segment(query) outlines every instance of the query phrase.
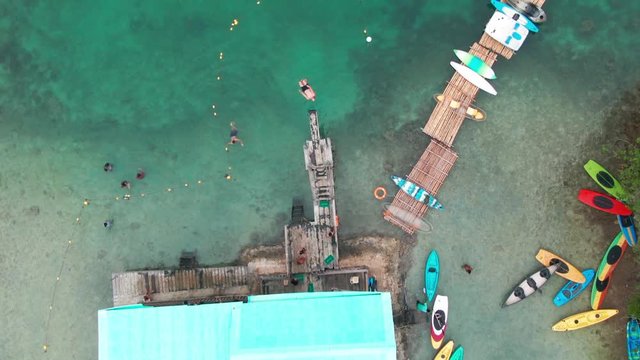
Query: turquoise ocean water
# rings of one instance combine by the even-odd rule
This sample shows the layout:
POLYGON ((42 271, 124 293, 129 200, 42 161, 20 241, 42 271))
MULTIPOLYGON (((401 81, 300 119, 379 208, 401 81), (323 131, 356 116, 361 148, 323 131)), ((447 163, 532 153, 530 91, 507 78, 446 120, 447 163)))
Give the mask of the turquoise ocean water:
MULTIPOLYGON (((201 264, 232 263, 245 245, 279 242, 293 197, 311 198, 301 150, 309 134, 306 110, 317 108, 325 134, 332 138, 336 152, 337 197, 343 237, 366 233, 397 235, 399 231, 380 219, 381 206, 370 194, 381 183, 391 189, 390 174, 406 175, 429 141, 419 130, 434 106, 432 94, 440 91, 452 73, 453 48, 465 49, 478 39, 492 11, 484 1, 273 1, 108 2, 32 0, 0 3, 0 206, 0 316, 4 329, 0 338, 1 359, 97 359, 97 309, 111 306, 111 272, 176 265, 181 250, 197 250, 201 264), (297 92, 297 80, 306 76, 319 94, 316 103, 306 102, 297 92), (225 149, 231 120, 236 122, 246 146, 225 149), (119 183, 127 178, 133 183, 131 200, 123 200, 119 183), (139 166, 148 174, 142 182, 133 179, 139 166), (106 160, 116 164, 112 174, 101 171, 106 160), (114 227, 106 232, 101 223, 113 218, 114 227)), ((409 303, 421 295, 423 263, 430 247, 439 250, 443 267, 440 291, 450 298, 450 336, 464 346, 470 359, 491 359, 618 359, 623 345, 624 315, 596 328, 565 334, 552 333, 549 326, 563 317, 588 308, 588 294, 562 309, 552 308, 551 296, 564 281, 554 277, 543 293, 503 311, 499 306, 513 286, 538 267, 533 257, 541 245, 556 251, 583 267, 595 267, 616 229, 591 224, 592 214, 573 199, 579 187, 593 185, 578 169, 603 146, 590 141, 606 132, 602 121, 620 95, 640 80, 637 57, 640 2, 588 1, 577 3, 549 0, 545 8, 550 18, 511 60, 496 63, 498 97, 480 94, 477 102, 489 115, 487 123, 465 123, 454 145, 460 157, 439 196, 447 211, 428 215, 434 232, 419 235, 407 280, 409 303), (459 268, 466 261, 476 268, 470 277, 459 268)), ((432 357, 426 326, 414 326, 408 339, 411 359, 432 357)), ((632 266, 630 256, 621 267, 632 266)))

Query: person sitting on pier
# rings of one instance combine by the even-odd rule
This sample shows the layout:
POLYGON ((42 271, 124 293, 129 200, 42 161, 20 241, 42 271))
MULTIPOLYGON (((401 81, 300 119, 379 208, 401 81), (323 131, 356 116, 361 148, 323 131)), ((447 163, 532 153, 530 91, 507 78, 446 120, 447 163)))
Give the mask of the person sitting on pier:
POLYGON ((302 95, 308 100, 315 101, 316 96, 315 92, 308 83, 307 79, 303 79, 299 81, 300 90, 299 90, 302 95))
MULTIPOLYGON (((241 146, 245 146, 242 140, 238 137, 239 130, 237 129, 236 124, 235 122, 231 122, 230 125, 231 129, 230 134, 230 140, 228 144, 227 142, 227 145, 231 145, 235 144, 239 142, 241 146)), ((228 147, 224 149, 228 151, 228 147)))

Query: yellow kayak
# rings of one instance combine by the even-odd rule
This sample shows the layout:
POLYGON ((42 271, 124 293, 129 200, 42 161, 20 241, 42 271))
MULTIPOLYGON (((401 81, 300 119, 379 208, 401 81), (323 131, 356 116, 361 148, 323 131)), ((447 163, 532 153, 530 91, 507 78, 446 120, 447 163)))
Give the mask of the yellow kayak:
MULTIPOLYGON (((486 113, 481 108, 468 107, 466 110, 465 117, 472 120, 477 121, 482 121, 486 120, 486 113)), ((460 109, 462 104, 460 101, 452 100, 449 103, 449 107, 455 110, 460 109)), ((435 94, 434 99, 439 103, 445 100, 445 96, 442 94, 435 94)))
POLYGON ((604 321, 615 315, 619 312, 617 309, 602 309, 598 310, 592 310, 572 315, 561 320, 552 326, 552 331, 571 331, 587 327, 604 321))
POLYGON ((433 360, 449 360, 450 357, 453 351, 454 345, 454 344, 453 340, 450 340, 436 355, 433 360))
POLYGON ((582 274, 581 270, 577 268, 564 259, 557 255, 549 251, 544 249, 540 249, 536 256, 536 259, 545 266, 548 266, 557 263, 561 264, 556 271, 555 274, 560 276, 566 279, 580 284, 585 282, 586 280, 585 276, 582 274))

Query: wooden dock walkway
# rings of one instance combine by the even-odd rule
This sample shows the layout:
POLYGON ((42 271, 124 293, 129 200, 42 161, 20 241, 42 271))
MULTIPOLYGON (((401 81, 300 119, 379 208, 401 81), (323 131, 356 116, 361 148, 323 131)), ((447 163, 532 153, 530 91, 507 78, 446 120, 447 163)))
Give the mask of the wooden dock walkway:
MULTIPOLYGON (((437 102, 422 131, 432 139, 427 148, 411 171, 407 178, 433 195, 436 195, 455 163, 458 156, 451 148, 460 128, 466 117, 467 109, 474 106, 475 99, 479 89, 455 71, 443 92, 443 100, 437 102)), ((390 205, 400 210, 395 213, 388 211, 383 211, 383 218, 411 235, 418 229, 418 225, 426 213, 428 207, 424 204, 417 201, 399 189, 390 205)), ((499 55, 509 60, 514 55, 513 51, 483 32, 479 41, 473 44, 468 52, 482 59, 487 65, 492 66, 497 60, 499 55)), ((531 2, 539 6, 544 4, 545 0, 532 0, 531 2)))
POLYGON ((146 302, 145 295, 150 296, 152 302, 168 302, 179 300, 206 298, 216 296, 249 295, 251 287, 249 273, 246 266, 228 266, 228 267, 162 270, 147 270, 116 273, 112 274, 112 289, 114 306, 134 304, 146 302))
POLYGON ((333 167, 333 160, 331 140, 320 136, 317 111, 311 109, 308 114, 310 127, 311 139, 305 142, 304 148, 305 166, 308 172, 309 180, 312 191, 314 215, 313 221, 307 222, 297 222, 285 226, 285 246, 287 269, 287 274, 298 273, 318 272, 327 269, 334 269, 338 268, 339 255, 338 250, 337 217, 335 203, 335 189, 333 167))

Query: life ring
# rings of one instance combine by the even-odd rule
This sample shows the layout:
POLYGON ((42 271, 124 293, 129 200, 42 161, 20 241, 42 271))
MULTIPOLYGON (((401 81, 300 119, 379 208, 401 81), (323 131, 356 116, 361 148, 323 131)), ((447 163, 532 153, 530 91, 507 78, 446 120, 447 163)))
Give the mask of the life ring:
POLYGON ((380 186, 376 188, 375 188, 373 193, 375 198, 378 200, 382 200, 386 198, 387 194, 387 192, 385 188, 381 186, 380 186))

